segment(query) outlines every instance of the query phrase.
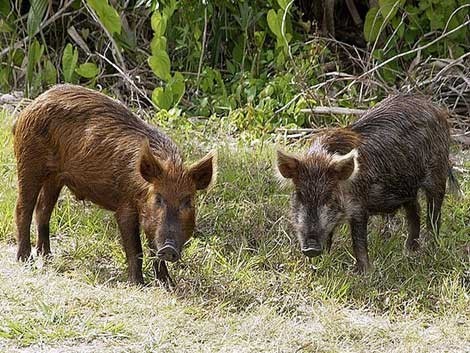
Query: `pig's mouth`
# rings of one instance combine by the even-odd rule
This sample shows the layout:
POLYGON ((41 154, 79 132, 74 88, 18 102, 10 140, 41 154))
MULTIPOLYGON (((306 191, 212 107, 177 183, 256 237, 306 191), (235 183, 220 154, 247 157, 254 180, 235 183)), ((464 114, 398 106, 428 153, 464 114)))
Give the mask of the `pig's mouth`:
POLYGON ((176 247, 174 242, 172 241, 166 241, 163 246, 158 250, 156 255, 158 259, 163 261, 174 262, 178 261, 181 257, 181 253, 180 252, 176 247))
POLYGON ((301 246, 301 250, 304 255, 310 258, 318 256, 322 253, 322 248, 321 244, 317 241, 313 239, 309 239, 305 241, 304 241, 302 245, 301 246))

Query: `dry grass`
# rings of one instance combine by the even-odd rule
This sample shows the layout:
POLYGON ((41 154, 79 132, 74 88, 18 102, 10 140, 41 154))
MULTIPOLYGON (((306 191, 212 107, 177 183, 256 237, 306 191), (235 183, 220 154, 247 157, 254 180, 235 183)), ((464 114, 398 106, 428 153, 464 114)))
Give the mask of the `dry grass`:
POLYGON ((376 351, 399 352, 409 351, 430 352, 460 352, 470 350, 470 326, 464 315, 456 315, 441 317, 422 316, 413 318, 379 315, 363 310, 356 310, 327 303, 313 303, 300 307, 288 315, 279 313, 270 305, 262 305, 235 313, 229 313, 222 307, 210 309, 179 297, 160 288, 150 288, 140 289, 120 283, 105 285, 88 285, 81 280, 68 277, 49 268, 41 268, 39 261, 28 267, 14 262, 14 247, 2 245, 0 250, 4 256, 0 260, 0 294, 2 310, 0 314, 0 349, 4 352, 246 352, 353 352, 376 351))

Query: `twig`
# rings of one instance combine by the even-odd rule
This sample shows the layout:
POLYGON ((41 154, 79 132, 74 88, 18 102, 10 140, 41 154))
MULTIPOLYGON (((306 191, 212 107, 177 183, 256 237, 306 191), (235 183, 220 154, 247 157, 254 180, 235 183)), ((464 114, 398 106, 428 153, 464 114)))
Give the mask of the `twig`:
POLYGON ((278 128, 275 132, 282 133, 285 139, 296 139, 300 138, 301 139, 308 138, 314 135, 318 132, 322 130, 323 129, 309 128, 300 128, 294 129, 278 128))
POLYGON ((302 92, 297 94, 289 101, 283 106, 274 112, 274 114, 277 114, 285 110, 286 109, 300 97, 304 95, 305 93, 303 90, 302 92))
MULTIPOLYGON (((370 51, 370 53, 374 53, 375 50, 383 31, 389 20, 393 11, 398 6, 400 2, 396 1, 388 13, 386 17, 383 21, 379 29, 379 30, 378 34, 370 51)), ((375 23, 380 13, 380 11, 378 11, 375 16, 374 18, 373 25, 371 26, 375 26, 375 23)), ((370 59, 372 58, 372 55, 370 55, 366 67, 368 67, 370 63, 370 59)), ((385 47, 382 49, 385 49, 388 43, 387 43, 385 47)))
POLYGON ((67 29, 67 32, 70 36, 80 47, 87 55, 91 53, 91 52, 87 44, 86 43, 77 31, 74 26, 72 26, 67 29))
MULTIPOLYGON (((69 0, 63 7, 47 20, 41 24, 41 25, 36 32, 34 32, 33 36, 34 36, 45 28, 49 25, 54 22, 59 18, 66 14, 63 13, 67 10, 67 8, 75 1, 73 0, 69 0)), ((17 49, 27 42, 29 40, 29 36, 26 36, 21 40, 12 45, 4 49, 0 52, 0 57, 4 56, 5 55, 9 52, 14 49, 17 49)))
POLYGON ((334 107, 319 106, 315 107, 306 109, 302 109, 299 111, 303 113, 322 114, 335 114, 356 115, 360 115, 364 114, 367 110, 349 108, 341 107, 334 107))
POLYGON ((99 24, 104 31, 106 35, 110 41, 113 47, 113 54, 115 54, 115 58, 119 61, 121 68, 121 70, 123 70, 127 72, 127 69, 119 47, 111 34, 103 24, 100 20, 96 13, 86 4, 85 0, 81 0, 87 10, 91 15, 95 21, 99 24))
POLYGON ((126 81, 146 100, 156 109, 159 110, 159 109, 152 100, 148 97, 146 93, 142 91, 126 73, 117 65, 103 55, 99 53, 95 53, 97 55, 107 62, 116 69, 125 80, 126 81))
POLYGON ((288 54, 290 58, 294 65, 295 65, 295 62, 292 56, 291 50, 286 37, 285 32, 285 25, 288 11, 290 7, 294 2, 294 0, 291 0, 287 5, 285 8, 282 19, 281 28, 281 33, 284 40, 288 50, 288 54))
MULTIPOLYGON (((414 49, 404 52, 398 54, 386 60, 380 64, 360 75, 359 79, 372 73, 383 67, 393 61, 397 59, 408 55, 413 54, 418 51, 423 50, 433 45, 444 38, 452 34, 470 24, 470 20, 466 21, 457 27, 448 32, 443 33, 442 35, 436 38, 430 42, 424 45, 414 49)), ((455 12, 464 7, 470 6, 470 5, 463 5, 454 11, 449 20, 455 12)), ((354 82, 350 83, 351 86, 354 82)))

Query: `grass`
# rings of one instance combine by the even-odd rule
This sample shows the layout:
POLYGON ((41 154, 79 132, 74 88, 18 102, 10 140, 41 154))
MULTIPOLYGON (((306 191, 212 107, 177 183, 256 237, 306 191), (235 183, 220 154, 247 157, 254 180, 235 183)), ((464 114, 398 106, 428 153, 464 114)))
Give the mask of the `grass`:
MULTIPOLYGON (((0 351, 44 352, 54 350, 72 352, 148 352, 155 351, 214 352, 218 351, 259 352, 430 351, 470 351, 469 278, 470 177, 467 172, 459 177, 465 196, 459 200, 448 197, 444 206, 442 232, 436 244, 426 240, 422 251, 417 256, 408 256, 403 250, 406 228, 402 221, 393 237, 385 240, 380 234, 380 220, 373 220, 370 227, 370 253, 375 270, 365 277, 353 274, 354 261, 347 226, 336 235, 331 253, 311 260, 302 257, 288 221, 288 191, 280 189, 271 170, 276 144, 285 142, 270 136, 263 140, 243 133, 235 138, 229 121, 193 122, 179 118, 163 117, 158 122, 180 145, 190 159, 195 159, 212 147, 217 147, 219 154, 219 175, 217 184, 210 192, 199 195, 198 230, 186 248, 181 262, 169 267, 178 286, 171 293, 157 286, 141 289, 127 286, 125 282, 126 265, 113 215, 92 205, 77 202, 67 191, 62 194, 51 222, 53 258, 45 264, 40 257, 27 266, 14 262, 13 211, 16 199, 15 168, 10 131, 11 116, 0 112, 0 250, 4 254, 0 259, 0 351)), ((152 281, 151 264, 145 260, 144 273, 147 281, 152 281)))

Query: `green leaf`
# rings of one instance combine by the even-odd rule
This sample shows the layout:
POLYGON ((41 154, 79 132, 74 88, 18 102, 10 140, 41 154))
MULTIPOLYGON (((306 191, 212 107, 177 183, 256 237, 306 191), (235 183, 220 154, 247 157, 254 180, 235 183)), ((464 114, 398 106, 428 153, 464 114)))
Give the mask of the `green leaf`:
POLYGON ((44 50, 44 47, 35 39, 31 44, 28 51, 27 75, 27 81, 29 86, 32 82, 33 78, 34 68, 38 63, 41 57, 44 50))
POLYGON ((14 27, 7 22, 7 21, 2 18, 0 18, 0 33, 10 33, 14 31, 14 27))
POLYGON ((0 15, 1 13, 2 17, 6 17, 5 18, 10 14, 11 10, 10 2, 8 1, 1 1, 0 4, 0 15))
POLYGON ((99 69, 96 64, 92 63, 83 63, 85 64, 81 64, 75 71, 76 73, 85 78, 90 79, 96 77, 99 73, 99 69))
POLYGON ((26 92, 29 97, 34 87, 34 69, 41 57, 43 52, 44 48, 35 38, 34 40, 29 46, 28 51, 28 55, 26 73, 26 92))
POLYGON ((185 91, 185 84, 183 75, 179 72, 176 72, 172 78, 169 81, 167 85, 166 90, 167 90, 171 91, 172 95, 172 97, 173 105, 177 105, 183 95, 185 91))
POLYGON ((156 37, 159 37, 164 35, 166 29, 167 23, 167 18, 166 16, 161 14, 159 11, 155 11, 152 15, 151 20, 151 26, 154 32, 156 37))
POLYGON ((398 37, 401 39, 403 37, 405 29, 405 25, 401 20, 399 17, 396 17, 392 19, 391 23, 394 29, 397 30, 398 37))
POLYGON ((396 14, 399 8, 403 6, 404 2, 403 0, 379 0, 378 2, 379 4, 379 8, 382 16, 385 20, 389 15, 388 20, 392 19, 396 14))
POLYGON ((88 5, 94 10, 103 26, 112 34, 116 33, 121 34, 121 20, 117 11, 112 6, 108 4, 108 0, 87 0, 88 5))
POLYGON ((278 3, 281 8, 281 9, 285 11, 286 8, 289 3, 289 0, 277 0, 278 3))
POLYGON ((57 83, 57 72, 55 67, 49 59, 45 63, 44 67, 43 76, 44 81, 49 85, 53 85, 53 84, 57 83))
POLYGON ((158 87, 156 88, 155 88, 152 94, 152 100, 160 109, 164 109, 168 110, 171 108, 172 104, 172 94, 166 91, 165 91, 163 87, 158 87))
POLYGON ((272 9, 268 11, 267 18, 268 26, 277 38, 282 38, 281 26, 282 20, 280 22, 277 13, 272 9))
POLYGON ((276 64, 278 67, 282 67, 286 61, 286 56, 284 51, 280 51, 277 56, 276 59, 276 64))
POLYGON ((28 36, 31 38, 36 34, 42 21, 47 9, 48 4, 48 0, 30 0, 30 9, 28 15, 27 22, 27 26, 28 36))
POLYGON ((379 7, 371 7, 367 13, 364 24, 364 37, 367 42, 374 42, 377 38, 379 34, 381 26, 383 22, 383 18, 380 16, 379 7))
POLYGON ((148 59, 148 63, 155 75, 161 79, 167 81, 171 78, 170 71, 171 64, 168 55, 165 51, 161 50, 156 52, 148 59))
POLYGON ((39 61, 42 55, 44 50, 44 46, 40 45, 38 41, 34 40, 32 44, 28 53, 28 60, 32 65, 36 65, 39 61))
POLYGON ((256 31, 254 34, 255 43, 256 47, 261 48, 263 45, 265 41, 266 33, 263 31, 256 31))
POLYGON ((158 52, 159 51, 166 51, 167 41, 166 37, 162 36, 158 37, 156 35, 152 40, 150 45, 152 54, 154 54, 158 52))
POLYGON ((65 82, 72 82, 73 75, 78 61, 78 51, 69 43, 68 43, 64 50, 64 52, 62 58, 62 67, 64 79, 65 82))
POLYGON ((165 6, 163 10, 162 11, 164 16, 168 19, 172 16, 178 5, 178 2, 175 0, 171 0, 166 2, 165 1, 165 6))
POLYGON ((4 89, 5 90, 10 88, 9 80, 11 72, 11 68, 9 67, 3 67, 5 68, 0 68, 0 88, 4 89))

